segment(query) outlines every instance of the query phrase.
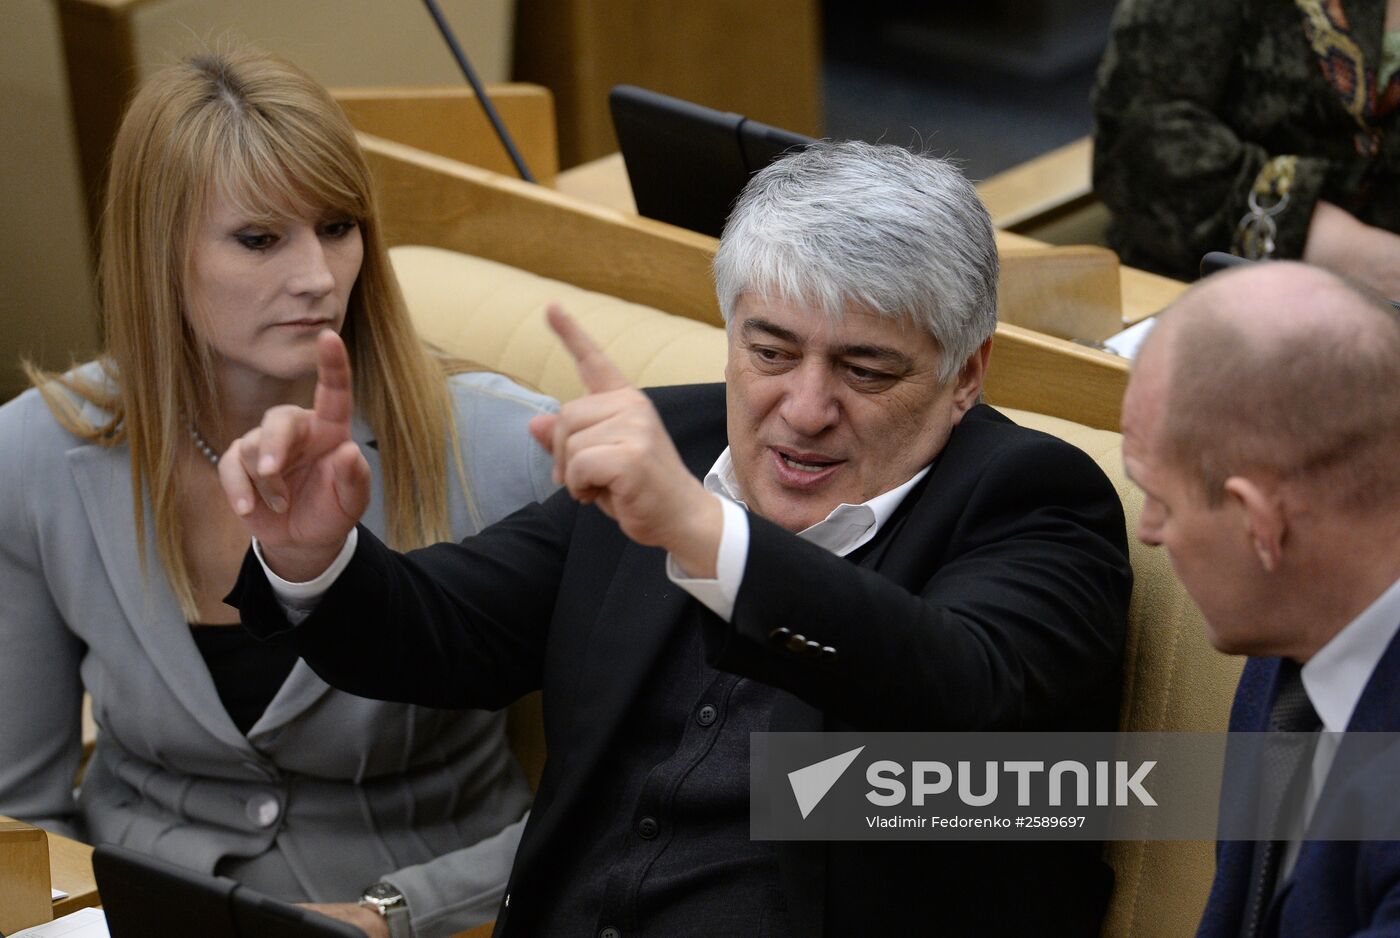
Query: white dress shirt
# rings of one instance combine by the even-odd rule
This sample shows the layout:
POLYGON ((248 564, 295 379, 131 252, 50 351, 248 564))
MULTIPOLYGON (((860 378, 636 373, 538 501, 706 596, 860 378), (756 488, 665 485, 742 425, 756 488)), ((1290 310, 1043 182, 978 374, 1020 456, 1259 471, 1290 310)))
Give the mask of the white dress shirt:
MULTIPOLYGON (((716 577, 712 579, 690 578, 670 555, 667 560, 667 576, 726 622, 730 620, 746 566, 749 536, 749 527, 745 501, 734 474, 730 450, 725 448, 703 480, 704 488, 720 500, 724 513, 721 541, 716 564, 716 577)), ((928 473, 930 467, 926 466, 906 482, 859 505, 840 504, 821 520, 796 535, 838 556, 845 556, 871 540, 899 506, 912 488, 928 473)))
POLYGON ((252 549, 268 580, 278 601, 291 624, 298 625, 307 618, 325 593, 349 564, 358 542, 358 528, 352 528, 340 552, 328 568, 312 580, 303 582, 288 581, 273 572, 264 559, 260 544, 256 538, 252 538, 252 549))
POLYGON ((1400 581, 1396 581, 1374 602, 1321 648, 1301 669, 1301 677, 1306 693, 1321 721, 1321 732, 1314 752, 1309 780, 1304 796, 1304 810, 1288 842, 1277 881, 1281 886, 1291 873, 1301 845, 1302 835, 1315 807, 1343 737, 1360 698, 1375 669, 1400 627, 1400 581))

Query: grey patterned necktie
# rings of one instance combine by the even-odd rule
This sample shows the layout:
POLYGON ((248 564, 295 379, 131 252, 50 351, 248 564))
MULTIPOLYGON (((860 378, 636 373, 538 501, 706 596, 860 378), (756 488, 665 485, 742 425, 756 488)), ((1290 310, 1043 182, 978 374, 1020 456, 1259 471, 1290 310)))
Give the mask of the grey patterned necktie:
MULTIPOLYGON (((1264 751, 1260 785, 1261 805, 1267 816, 1278 817, 1286 810, 1300 810, 1299 802, 1305 790, 1306 766, 1310 764, 1321 722, 1302 684, 1300 666, 1292 659, 1282 659, 1277 684, 1278 690, 1269 717, 1269 730, 1274 733, 1297 734, 1312 734, 1311 739, 1295 735, 1270 742, 1264 751)), ((1255 845, 1249 899, 1242 935, 1246 938, 1258 938, 1262 933, 1275 888, 1280 863, 1286 842, 1259 840, 1255 845)))

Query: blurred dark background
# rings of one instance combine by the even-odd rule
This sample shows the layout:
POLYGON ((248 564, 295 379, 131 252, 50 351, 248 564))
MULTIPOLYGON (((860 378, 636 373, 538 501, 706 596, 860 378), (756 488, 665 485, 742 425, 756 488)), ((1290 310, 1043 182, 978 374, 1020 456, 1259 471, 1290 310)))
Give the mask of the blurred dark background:
POLYGON ((827 0, 823 3, 825 130, 831 136, 920 145, 938 154, 957 158, 969 176, 977 181, 1091 132, 1089 95, 1113 6, 1111 0, 827 0))

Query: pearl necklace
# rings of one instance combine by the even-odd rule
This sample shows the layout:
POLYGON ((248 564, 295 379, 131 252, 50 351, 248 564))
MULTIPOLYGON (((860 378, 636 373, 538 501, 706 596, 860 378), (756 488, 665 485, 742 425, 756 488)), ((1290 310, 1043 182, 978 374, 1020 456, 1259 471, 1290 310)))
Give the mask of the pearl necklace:
POLYGON ((216 469, 220 460, 220 454, 214 450, 212 446, 206 441, 198 431, 192 421, 188 428, 193 442, 196 447, 209 461, 216 469))

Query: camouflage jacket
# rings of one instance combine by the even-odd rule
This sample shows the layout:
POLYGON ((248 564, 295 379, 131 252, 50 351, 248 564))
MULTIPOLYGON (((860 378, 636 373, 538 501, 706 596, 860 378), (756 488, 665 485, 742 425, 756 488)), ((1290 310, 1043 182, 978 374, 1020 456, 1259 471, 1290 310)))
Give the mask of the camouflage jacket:
POLYGON ((1093 99, 1095 118, 1094 187, 1114 216, 1109 239, 1126 263, 1193 280, 1203 252, 1228 249, 1249 256, 1299 257, 1317 199, 1336 203, 1370 224, 1400 232, 1400 135, 1394 134, 1400 102, 1400 77, 1377 89, 1385 0, 1122 0, 1114 17, 1109 47, 1101 64, 1093 99))

